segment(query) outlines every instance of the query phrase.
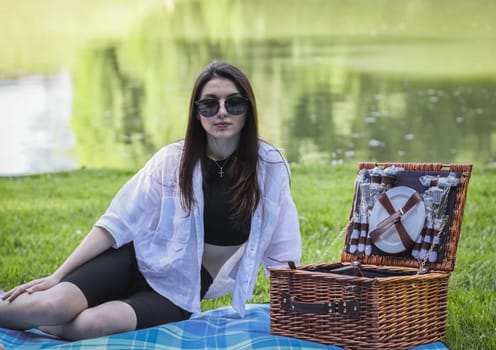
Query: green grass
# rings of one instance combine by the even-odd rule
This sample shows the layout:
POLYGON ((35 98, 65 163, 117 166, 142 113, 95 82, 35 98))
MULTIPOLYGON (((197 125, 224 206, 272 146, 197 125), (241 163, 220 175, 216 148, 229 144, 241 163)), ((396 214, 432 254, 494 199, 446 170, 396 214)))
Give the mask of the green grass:
MULTIPOLYGON (((96 170, 80 170, 71 172, 16 178, 0 178, 0 288, 8 289, 24 281, 51 273, 77 245, 95 221, 103 212, 118 189, 132 175, 132 171, 96 170)), ((496 261, 496 217, 493 212, 496 205, 496 169, 475 168, 470 182, 461 238, 457 255, 456 268, 451 277, 449 291, 449 311, 446 342, 451 349, 496 349, 496 274, 494 265, 496 261)), ((339 234, 347 222, 352 197, 355 168, 350 166, 293 166, 292 192, 299 211, 303 243, 303 263, 338 261, 345 236, 339 234)), ((268 302, 269 280, 261 272, 251 302, 268 302)), ((203 302, 203 308, 207 309, 230 304, 230 297, 224 297, 216 300, 203 302)))

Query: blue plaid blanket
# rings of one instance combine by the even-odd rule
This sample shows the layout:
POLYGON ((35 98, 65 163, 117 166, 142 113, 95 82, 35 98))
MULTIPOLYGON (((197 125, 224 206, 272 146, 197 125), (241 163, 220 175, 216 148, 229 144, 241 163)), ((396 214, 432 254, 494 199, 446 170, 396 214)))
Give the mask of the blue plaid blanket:
MULTIPOLYGON (((194 315, 189 320, 150 328, 141 330, 74 342, 67 342, 35 330, 22 332, 0 328, 0 342, 8 349, 48 349, 52 350, 87 349, 182 349, 230 349, 237 350, 260 349, 281 350, 314 349, 342 349, 334 346, 327 346, 311 342, 286 337, 270 335, 269 304, 252 304, 247 306, 246 317, 242 318, 230 307, 226 307, 207 311, 194 315)), ((444 350, 448 349, 441 341, 413 348, 417 350, 444 350)))

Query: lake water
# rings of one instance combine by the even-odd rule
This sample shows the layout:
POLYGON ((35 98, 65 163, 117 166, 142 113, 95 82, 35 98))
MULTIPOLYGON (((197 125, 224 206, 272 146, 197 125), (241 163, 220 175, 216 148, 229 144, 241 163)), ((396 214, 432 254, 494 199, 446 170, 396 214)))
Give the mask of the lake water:
POLYGON ((91 1, 82 9, 60 1, 50 0, 37 10, 30 9, 27 0, 14 4, 0 0, 0 21, 15 40, 0 39, 0 49, 8 54, 0 56, 0 175, 15 175, 55 171, 84 167, 138 168, 165 143, 184 137, 189 96, 194 80, 202 67, 213 60, 227 60, 239 66, 252 80, 259 108, 261 137, 282 148, 290 163, 356 163, 360 161, 467 162, 483 165, 495 165, 496 158, 496 1, 353 0, 347 1, 327 0, 289 1, 269 0, 235 1, 224 0, 142 1, 139 8, 127 1, 91 1), (40 11, 21 25, 13 20, 34 11, 40 11))

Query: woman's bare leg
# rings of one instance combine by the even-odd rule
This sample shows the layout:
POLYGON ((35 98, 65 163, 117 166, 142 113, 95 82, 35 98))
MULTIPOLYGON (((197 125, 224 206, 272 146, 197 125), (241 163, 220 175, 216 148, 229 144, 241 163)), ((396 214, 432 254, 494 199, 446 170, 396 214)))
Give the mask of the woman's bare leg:
POLYGON ((35 292, 31 294, 23 293, 11 302, 0 300, 0 327, 15 329, 28 329, 44 325, 51 325, 64 324, 70 321, 88 307, 86 299, 84 295, 78 287, 71 283, 67 282, 62 282, 46 290, 35 292))
POLYGON ((110 301, 83 311, 74 319, 66 324, 55 326, 47 326, 39 327, 40 330, 70 340, 79 340, 135 330, 137 323, 137 318, 133 308, 127 303, 120 301, 110 301))

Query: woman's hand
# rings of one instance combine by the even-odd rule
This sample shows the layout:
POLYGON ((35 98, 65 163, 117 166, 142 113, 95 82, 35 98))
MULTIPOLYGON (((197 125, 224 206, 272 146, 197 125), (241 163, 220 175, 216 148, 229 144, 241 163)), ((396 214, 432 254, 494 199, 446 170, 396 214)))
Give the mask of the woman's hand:
POLYGON ((1 297, 4 301, 11 302, 19 296, 25 293, 30 294, 39 291, 46 290, 54 286, 58 283, 69 273, 89 260, 93 258, 111 247, 115 242, 112 235, 103 228, 94 226, 87 236, 59 268, 54 273, 49 276, 34 280, 21 285, 14 288, 1 297))
POLYGON ((18 286, 12 289, 6 293, 2 296, 2 300, 9 302, 11 302, 17 298, 20 294, 26 293, 30 294, 35 292, 40 291, 46 290, 56 285, 61 280, 52 275, 51 276, 40 278, 26 283, 18 286))

